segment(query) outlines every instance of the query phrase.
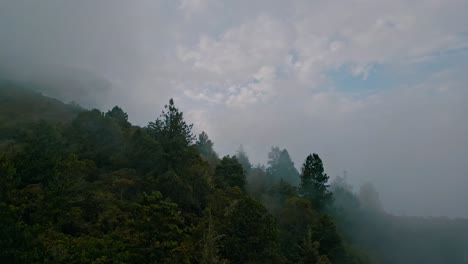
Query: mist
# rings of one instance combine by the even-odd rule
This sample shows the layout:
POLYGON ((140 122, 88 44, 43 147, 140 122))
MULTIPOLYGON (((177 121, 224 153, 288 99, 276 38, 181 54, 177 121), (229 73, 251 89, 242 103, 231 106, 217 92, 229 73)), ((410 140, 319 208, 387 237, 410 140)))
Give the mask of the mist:
POLYGON ((154 120, 169 98, 174 98, 198 132, 206 131, 215 144, 216 151, 221 155, 234 154, 241 143, 253 164, 265 163, 272 145, 287 149, 298 170, 308 153, 320 153, 327 172, 332 178, 346 171, 351 185, 358 186, 371 181, 379 193, 384 210, 395 215, 468 217, 468 209, 464 203, 467 199, 468 170, 465 164, 468 156, 468 91, 467 87, 468 35, 466 12, 468 5, 467 1, 394 1, 383 3, 372 1, 351 1, 331 3, 327 1, 297 1, 293 3, 278 1, 239 1, 228 3, 206 0, 158 1, 14 1, 2 0, 0 4, 0 78, 35 84, 43 93, 67 102, 74 101, 88 108, 110 109, 117 104, 127 112, 132 123, 142 125, 154 120))

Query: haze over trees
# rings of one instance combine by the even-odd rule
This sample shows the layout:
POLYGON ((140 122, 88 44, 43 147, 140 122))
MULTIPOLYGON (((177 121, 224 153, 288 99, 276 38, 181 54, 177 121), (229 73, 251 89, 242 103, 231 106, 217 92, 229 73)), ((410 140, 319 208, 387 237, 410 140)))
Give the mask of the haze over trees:
POLYGON ((95 109, 88 110, 43 96, 9 82, 0 84, 0 263, 7 263, 305 263, 467 263, 468 220, 430 219, 391 216, 383 212, 377 192, 371 184, 365 184, 356 195, 344 178, 338 177, 331 183, 319 154, 308 154, 298 172, 286 149, 272 148, 266 165, 252 165, 242 146, 234 155, 218 156, 208 135, 204 132, 197 136, 193 134, 192 125, 185 121, 183 113, 171 99, 154 121, 143 127, 132 125, 123 109, 117 106, 106 112, 95 109))

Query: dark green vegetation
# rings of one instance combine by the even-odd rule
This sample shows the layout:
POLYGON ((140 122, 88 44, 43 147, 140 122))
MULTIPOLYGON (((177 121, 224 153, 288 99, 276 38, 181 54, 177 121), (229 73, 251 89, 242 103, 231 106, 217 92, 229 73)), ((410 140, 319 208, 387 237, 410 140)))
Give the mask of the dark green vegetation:
POLYGON ((296 170, 286 150, 272 148, 267 166, 252 166, 242 147, 235 156, 218 157, 207 134, 192 135, 192 126, 184 121, 183 115, 171 100, 159 117, 144 128, 130 124, 127 114, 117 106, 105 113, 95 110, 89 111, 33 93, 5 81, 0 87, 0 263, 273 263, 462 263, 468 258, 460 247, 468 241, 453 241, 457 228, 468 227, 465 221, 432 221, 388 216, 379 210, 378 199, 370 186, 356 196, 343 181, 337 181, 330 187, 321 158, 316 154, 307 156, 300 172, 296 170), (434 247, 439 251, 420 253, 434 247), (421 241, 415 248, 412 241, 421 241), (437 249, 439 238, 443 247, 437 249))

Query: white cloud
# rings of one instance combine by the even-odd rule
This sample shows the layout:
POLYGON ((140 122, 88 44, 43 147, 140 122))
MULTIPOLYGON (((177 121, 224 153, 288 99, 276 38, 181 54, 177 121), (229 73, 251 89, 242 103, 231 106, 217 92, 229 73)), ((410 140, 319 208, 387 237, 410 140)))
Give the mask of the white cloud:
MULTIPOLYGON (((399 209, 396 187, 408 176, 407 189, 400 193, 406 195, 427 177, 437 180, 437 174, 467 175, 460 159, 467 156, 467 125, 463 118, 467 112, 466 63, 458 62, 459 67, 441 64, 439 73, 424 76, 416 66, 423 63, 437 64, 448 53, 459 52, 465 55, 452 59, 461 61, 467 57, 464 51, 468 46, 468 33, 466 13, 468 2, 463 0, 378 1, 372 0, 328 1, 295 1, 245 0, 220 2, 209 0, 157 1, 79 1, 71 3, 43 0, 40 4, 12 1, 0 1, 0 68, 16 68, 27 73, 25 64, 34 70, 31 61, 48 63, 86 69, 109 79, 115 86, 102 106, 109 107, 109 102, 118 103, 128 111, 132 121, 142 124, 156 117, 169 97, 177 98, 176 102, 200 130, 207 130, 222 154, 234 151, 241 143, 253 152, 249 155, 256 161, 261 161, 272 144, 279 144, 288 149, 298 163, 307 152, 315 151, 322 154, 332 175, 346 168, 359 179, 375 178, 376 183, 395 187, 382 193, 399 209), (383 65, 391 79, 405 76, 403 80, 395 80, 395 86, 382 88, 378 83, 364 96, 358 86, 353 94, 336 85, 327 73, 337 69, 344 69, 364 82, 372 76, 383 65), (438 168, 443 165, 451 171, 447 174, 438 168), (431 152, 432 146, 443 154, 431 152), (392 183, 393 173, 400 177, 392 183)), ((437 192, 429 187, 427 193, 412 194, 415 201, 421 201, 437 192)), ((445 181, 461 187, 458 176, 446 176, 445 181)), ((457 213, 453 208, 445 213, 457 213)))
POLYGON ((178 8, 183 11, 187 19, 194 15, 198 15, 207 9, 213 2, 212 0, 181 0, 179 5, 178 8))

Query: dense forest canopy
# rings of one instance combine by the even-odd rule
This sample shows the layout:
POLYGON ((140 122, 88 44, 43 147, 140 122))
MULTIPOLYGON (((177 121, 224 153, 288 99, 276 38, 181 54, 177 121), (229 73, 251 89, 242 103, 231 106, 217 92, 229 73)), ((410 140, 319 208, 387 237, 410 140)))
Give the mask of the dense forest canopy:
POLYGON ((344 177, 337 177, 331 183, 322 158, 312 150, 298 170, 285 149, 273 146, 266 165, 252 165, 242 145, 234 155, 219 157, 207 133, 193 134, 193 125, 188 123, 172 98, 154 121, 143 127, 131 124, 125 111, 117 106, 106 112, 84 109, 74 104, 66 104, 30 91, 11 82, 0 82, 0 263, 7 263, 323 263, 468 263, 468 220, 460 219, 400 217, 389 215, 382 209, 377 192, 370 182, 355 193, 344 177))

